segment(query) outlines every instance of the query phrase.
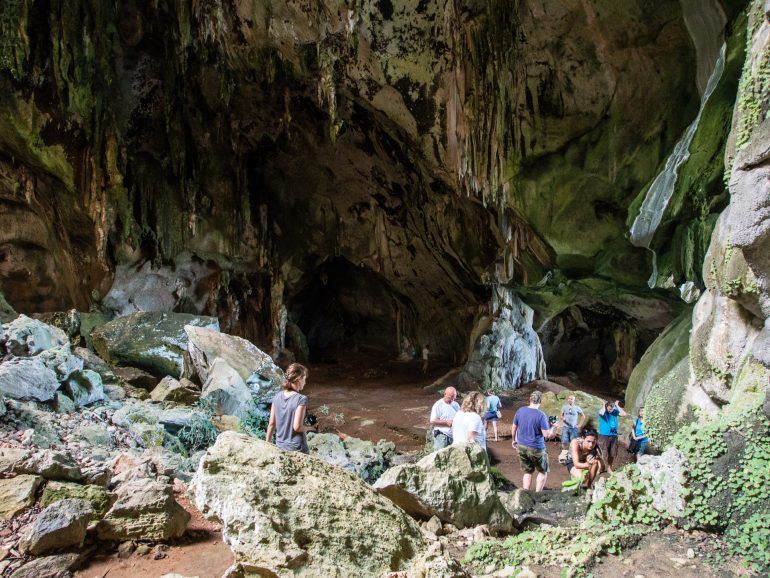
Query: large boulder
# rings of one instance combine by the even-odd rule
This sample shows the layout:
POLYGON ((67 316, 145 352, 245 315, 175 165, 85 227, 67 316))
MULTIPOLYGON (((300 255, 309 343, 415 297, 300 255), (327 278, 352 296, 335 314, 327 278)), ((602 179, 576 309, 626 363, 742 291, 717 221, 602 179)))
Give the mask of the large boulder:
POLYGON ((338 467, 349 471, 369 483, 375 482, 389 466, 395 452, 395 444, 386 440, 381 440, 377 443, 352 437, 342 438, 336 434, 328 433, 315 434, 311 433, 307 435, 310 454, 338 467))
POLYGON ((96 515, 89 502, 79 499, 65 499, 56 502, 46 508, 36 517, 34 521, 25 531, 19 546, 23 552, 37 556, 47 552, 73 546, 80 546, 84 541, 88 524, 96 515))
POLYGON ((183 354, 187 350, 188 340, 185 326, 206 327, 216 332, 220 329, 217 318, 184 314, 153 312, 141 312, 118 318, 96 328, 92 333, 93 345, 100 357, 114 365, 126 365, 139 368, 159 377, 170 375, 179 378, 184 368, 183 354))
POLYGON ((215 361, 221 359, 236 372, 247 385, 256 399, 261 402, 267 402, 280 388, 284 378, 282 370, 275 364, 270 356, 245 339, 205 328, 189 325, 185 330, 189 339, 188 351, 193 368, 202 383, 206 381, 215 361))
POLYGON ((0 520, 7 520, 12 518, 34 504, 36 492, 43 480, 40 476, 30 475, 18 475, 11 478, 0 479, 0 520))
POLYGON ((60 386, 56 373, 47 367, 38 358, 12 358, 0 364, 0 393, 10 398, 23 401, 48 401, 54 398, 56 393, 60 386))
POLYGON ((60 329, 24 315, 19 315, 16 319, 3 325, 2 342, 7 353, 17 356, 33 356, 45 350, 69 344, 68 336, 60 329))
POLYGON ((97 526, 97 533, 100 539, 121 541, 128 540, 165 540, 178 537, 185 532, 190 515, 175 501, 171 486, 152 479, 133 479, 119 486, 115 493, 117 500, 97 526))
POLYGON ((233 432, 223 432, 203 458, 190 486, 196 506, 208 517, 222 523, 224 540, 234 552, 236 562, 245 576, 263 576, 267 575, 344 577, 351 576, 380 576, 386 572, 405 569, 413 558, 426 546, 417 524, 390 502, 353 475, 310 456, 281 450, 271 444, 233 432))
POLYGON ((201 400, 210 404, 217 415, 232 415, 243 418, 249 415, 249 411, 252 404, 252 392, 241 377, 239 373, 222 359, 217 357, 209 368, 206 379, 202 387, 201 400))
POLYGON ((494 317, 481 317, 472 331, 470 351, 466 365, 458 378, 460 385, 466 388, 481 389, 485 391, 491 387, 506 389, 514 389, 533 380, 545 378, 546 371, 542 348, 537 332, 533 328, 534 311, 508 288, 498 287, 493 296, 494 317))
POLYGON ((434 515, 443 521, 462 528, 486 523, 493 531, 510 531, 513 526, 513 520, 501 502, 489 472, 486 453, 478 444, 454 445, 432 453, 415 463, 396 466, 386 471, 375 483, 373 487, 411 515, 420 519, 428 519, 434 515))

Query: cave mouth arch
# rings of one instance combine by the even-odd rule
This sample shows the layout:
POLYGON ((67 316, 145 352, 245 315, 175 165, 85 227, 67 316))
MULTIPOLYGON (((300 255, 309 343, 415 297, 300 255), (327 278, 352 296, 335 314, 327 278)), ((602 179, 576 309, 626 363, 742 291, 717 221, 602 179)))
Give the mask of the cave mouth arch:
POLYGON ((355 265, 344 257, 335 257, 326 260, 313 271, 298 292, 288 300, 287 306, 289 317, 300 329, 306 337, 311 362, 320 363, 336 362, 340 357, 353 353, 392 358, 401 354, 404 338, 409 343, 414 323, 411 304, 406 298, 393 289, 384 277, 368 267, 355 265))

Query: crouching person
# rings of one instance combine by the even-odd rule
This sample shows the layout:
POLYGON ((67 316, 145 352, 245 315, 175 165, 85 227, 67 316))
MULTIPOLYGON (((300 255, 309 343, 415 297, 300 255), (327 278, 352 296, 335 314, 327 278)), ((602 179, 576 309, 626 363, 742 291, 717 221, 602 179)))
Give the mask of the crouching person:
POLYGON ((584 430, 582 437, 574 438, 570 443, 570 453, 566 465, 569 472, 573 477, 583 478, 582 487, 586 489, 592 487, 594 481, 598 475, 606 469, 601 458, 601 453, 597 445, 597 433, 593 430, 584 430))

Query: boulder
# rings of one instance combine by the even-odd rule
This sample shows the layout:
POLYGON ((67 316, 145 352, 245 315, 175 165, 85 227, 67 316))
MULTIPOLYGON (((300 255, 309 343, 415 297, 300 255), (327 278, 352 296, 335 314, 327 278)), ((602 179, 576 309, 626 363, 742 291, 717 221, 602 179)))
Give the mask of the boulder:
POLYGON ((0 417, 4 416, 5 415, 7 411, 5 403, 5 399, 1 392, 0 393, 0 417))
POLYGON ((131 540, 165 540, 178 537, 185 532, 190 515, 175 501, 171 486, 152 479, 137 479, 121 484, 115 492, 117 499, 103 519, 98 524, 96 530, 100 539, 120 541, 131 540))
POLYGON ((77 407, 80 407, 101 401, 105 398, 104 388, 101 376, 94 371, 87 369, 81 371, 77 371, 71 375, 64 385, 64 389, 77 407))
POLYGON ((17 317, 18 317, 18 313, 14 309, 8 302, 2 292, 0 292, 0 323, 8 323, 12 321, 17 317))
POLYGON ((310 454, 338 467, 349 471, 369 483, 373 483, 390 465, 395 452, 395 445, 391 442, 382 439, 376 444, 370 441, 347 436, 344 440, 339 436, 331 433, 323 433, 317 434, 309 433, 308 438, 308 443, 310 454))
POLYGON ((34 504, 36 492, 43 480, 40 476, 32 475, 18 475, 11 478, 0 479, 0 520, 9 520, 34 504))
POLYGON ((69 344, 49 349, 40 353, 37 357, 43 364, 55 373, 59 381, 65 381, 72 373, 83 369, 83 360, 74 354, 69 344))
POLYGON ((270 356, 245 339, 202 327, 188 326, 185 330, 189 339, 188 351, 193 368, 202 383, 207 381, 215 360, 220 359, 233 369, 247 385, 258 402, 268 402, 276 392, 280 390, 284 377, 282 370, 275 364, 270 356))
POLYGON ((510 531, 513 526, 513 520, 501 502, 489 473, 486 452, 476 443, 451 446, 430 454, 416 463, 397 466, 386 471, 375 483, 373 487, 411 515, 419 519, 428 519, 433 516, 461 528, 485 524, 495 531, 510 531))
POLYGON ((41 476, 48 480, 55 480, 82 481, 84 477, 77 463, 68 455, 62 452, 51 450, 40 450, 38 451, 31 451, 15 464, 12 471, 22 474, 32 474, 41 476))
POLYGON ((61 500, 83 500, 89 503, 97 517, 102 517, 109 509, 113 501, 112 495, 104 488, 98 485, 73 483, 69 482, 50 481, 46 483, 40 502, 40 506, 45 508, 61 500))
POLYGON ((38 358, 12 358, 0 364, 0 393, 10 398, 22 401, 47 401, 53 399, 60 385, 55 373, 44 365, 38 358))
POLYGON ((112 420, 113 424, 136 432, 139 425, 159 426, 161 434, 164 429, 173 435, 196 419, 206 418, 204 414, 189 408, 175 407, 165 409, 157 405, 133 400, 126 403, 112 414, 112 420))
POLYGON ((54 398, 53 403, 54 408, 57 413, 64 414, 71 413, 77 410, 77 407, 74 401, 67 395, 61 391, 57 391, 54 398))
POLYGON ((73 350, 74 354, 78 356, 83 362, 84 369, 90 369, 98 373, 103 376, 106 374, 112 374, 112 367, 90 350, 82 347, 75 347, 73 350))
POLYGON ((590 505, 590 499, 585 492, 577 495, 573 492, 563 492, 555 490, 548 490, 540 492, 520 491, 526 493, 528 497, 514 495, 507 498, 507 505, 509 512, 513 511, 516 502, 523 507, 521 512, 514 515, 517 525, 522 525, 526 523, 541 524, 553 526, 579 526, 585 519, 586 513, 590 505))
POLYGON ((232 415, 242 418, 248 417, 252 401, 252 392, 236 370, 229 366, 223 359, 218 358, 213 361, 207 373, 207 378, 202 386, 201 400, 210 403, 217 415, 232 415))
POLYGON ((223 432, 206 454, 190 485, 195 504, 206 517, 222 522, 224 539, 234 552, 236 563, 248 576, 278 575, 343 577, 352 576, 380 576, 387 572, 405 569, 413 558, 426 546, 417 524, 390 502, 353 475, 310 456, 294 452, 283 452, 272 444, 234 432, 223 432))
POLYGON ((101 358, 113 365, 125 365, 139 368, 161 378, 170 374, 178 379, 181 375, 184 367, 183 354, 187 350, 188 340, 185 326, 205 327, 217 332, 219 327, 217 318, 184 314, 153 312, 140 312, 115 319, 93 330, 92 337, 94 348, 101 358))
MULTIPOLYGON (((642 456, 634 467, 641 475, 629 475, 630 470, 624 469, 615 472, 613 478, 628 495, 632 495, 637 480, 644 485, 644 490, 640 493, 647 499, 651 499, 651 504, 653 508, 667 517, 677 520, 685 514, 685 501, 684 472, 686 465, 685 456, 677 449, 672 447, 658 456, 646 455, 642 456)), ((595 485, 592 500, 594 504, 602 502, 608 498, 607 485, 607 478, 600 478, 595 485)))
POLYGON ((62 330, 24 315, 19 315, 16 319, 3 325, 3 331, 2 342, 7 353, 17 356, 30 357, 48 349, 58 347, 69 343, 67 335, 62 330))
POLYGON ((70 578, 72 575, 71 571, 75 570, 80 562, 80 555, 75 553, 56 555, 33 559, 22 566, 11 575, 10 578, 70 578))
POLYGON ((150 397, 153 400, 158 402, 167 401, 190 405, 196 402, 199 398, 201 392, 192 382, 185 378, 177 380, 171 376, 165 376, 151 392, 150 397))
POLYGON ((457 377, 459 386, 468 389, 481 389, 485 391, 491 387, 506 389, 515 389, 533 380, 545 378, 546 369, 541 345, 537 332, 532 328, 534 311, 522 301, 509 287, 497 286, 492 301, 494 316, 479 318, 471 334, 472 349, 463 370, 457 377))
POLYGON ((81 499, 62 499, 45 508, 26 529, 20 543, 20 548, 22 552, 38 556, 44 553, 72 546, 80 546, 84 541, 88 524, 96 515, 89 502, 81 499))
POLYGON ((112 371, 115 376, 124 382, 134 387, 150 391, 154 389, 159 382, 158 378, 146 371, 133 367, 115 367, 112 371))

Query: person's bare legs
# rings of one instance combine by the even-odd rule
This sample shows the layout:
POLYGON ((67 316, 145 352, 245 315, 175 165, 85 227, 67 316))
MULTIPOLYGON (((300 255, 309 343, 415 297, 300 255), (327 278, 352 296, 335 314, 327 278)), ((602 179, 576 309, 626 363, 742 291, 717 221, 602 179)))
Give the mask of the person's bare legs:
POLYGON ((601 463, 597 459, 590 467, 588 470, 587 478, 583 484, 583 487, 587 489, 592 487, 594 481, 596 477, 601 471, 601 463))
POLYGON ((547 478, 547 473, 545 473, 539 472, 537 476, 536 483, 536 492, 541 492, 544 488, 547 478))
POLYGON ((531 485, 532 475, 531 473, 526 473, 523 475, 523 479, 522 486, 524 490, 529 490, 531 485))
POLYGON ((494 435, 494 441, 499 441, 498 434, 497 420, 492 420, 493 429, 494 435))

